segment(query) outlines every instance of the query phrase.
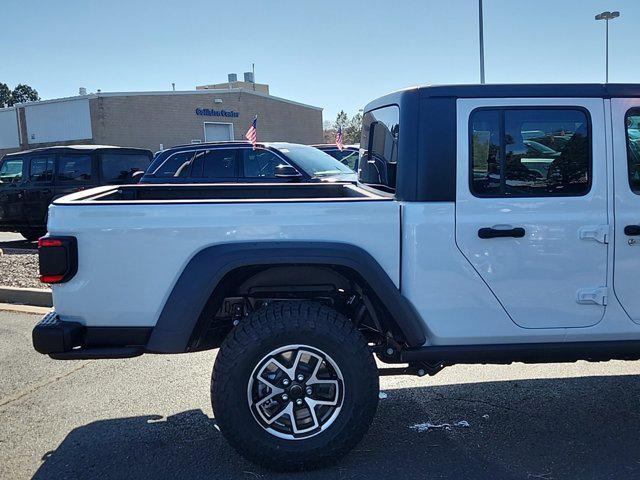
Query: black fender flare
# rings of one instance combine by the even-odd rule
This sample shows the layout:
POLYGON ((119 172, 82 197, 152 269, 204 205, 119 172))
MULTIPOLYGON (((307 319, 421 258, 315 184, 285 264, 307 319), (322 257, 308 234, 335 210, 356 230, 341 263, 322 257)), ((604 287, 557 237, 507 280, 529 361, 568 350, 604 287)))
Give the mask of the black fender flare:
POLYGON ((252 266, 306 264, 343 266, 356 271, 367 283, 393 317, 410 347, 423 346, 426 340, 423 322, 411 304, 402 294, 376 260, 362 248, 350 244, 327 242, 288 241, 251 242, 219 244, 202 249, 191 258, 176 282, 163 307, 146 347, 148 352, 169 353, 178 353, 186 351, 200 315, 211 295, 224 276, 235 269, 252 266))

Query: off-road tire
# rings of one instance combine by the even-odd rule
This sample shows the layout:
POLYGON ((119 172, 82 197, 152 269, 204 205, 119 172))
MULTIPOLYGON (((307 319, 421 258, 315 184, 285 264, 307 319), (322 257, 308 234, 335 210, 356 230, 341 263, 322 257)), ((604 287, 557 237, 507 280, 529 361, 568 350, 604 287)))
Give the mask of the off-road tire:
POLYGON ((218 427, 230 444, 241 454, 252 461, 277 471, 304 470, 326 465, 335 461, 348 452, 360 441, 370 426, 378 404, 379 382, 377 368, 372 354, 363 336, 346 317, 332 309, 314 302, 276 302, 249 315, 225 339, 216 358, 211 381, 212 404, 218 427), (344 382, 342 406, 334 420, 326 429, 309 438, 297 439, 278 438, 260 425, 251 410, 247 399, 249 382, 257 366, 265 356, 278 348, 301 343, 329 355, 341 372, 344 382))

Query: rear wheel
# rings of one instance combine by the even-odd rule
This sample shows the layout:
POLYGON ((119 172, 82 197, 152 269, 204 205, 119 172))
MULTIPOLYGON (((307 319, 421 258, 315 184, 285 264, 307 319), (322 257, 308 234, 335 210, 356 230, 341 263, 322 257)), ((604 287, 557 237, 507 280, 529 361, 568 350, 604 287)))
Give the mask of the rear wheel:
POLYGON ((284 302, 271 305, 252 314, 235 329, 224 342, 217 357, 212 378, 212 404, 220 430, 234 448, 251 460, 276 470, 297 470, 325 465, 336 460, 353 448, 366 432, 374 416, 378 400, 378 376, 375 362, 363 336, 345 317, 330 308, 311 302, 284 302))

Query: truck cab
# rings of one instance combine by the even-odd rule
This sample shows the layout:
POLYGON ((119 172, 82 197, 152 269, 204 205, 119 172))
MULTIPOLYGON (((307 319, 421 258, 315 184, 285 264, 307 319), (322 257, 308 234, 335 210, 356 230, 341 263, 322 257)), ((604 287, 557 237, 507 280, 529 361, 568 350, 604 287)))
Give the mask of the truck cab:
POLYGON ((637 336, 640 311, 634 279, 640 263, 638 244, 640 201, 638 186, 638 86, 629 85, 490 85, 415 88, 381 98, 365 108, 362 145, 366 145, 360 181, 394 194, 401 204, 403 267, 400 289, 424 317, 434 319, 429 328, 432 344, 551 342, 626 339, 637 336))

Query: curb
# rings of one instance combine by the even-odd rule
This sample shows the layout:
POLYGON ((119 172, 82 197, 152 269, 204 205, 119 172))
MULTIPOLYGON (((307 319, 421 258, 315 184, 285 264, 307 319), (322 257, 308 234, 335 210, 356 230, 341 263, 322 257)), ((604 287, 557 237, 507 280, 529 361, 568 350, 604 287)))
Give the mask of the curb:
POLYGON ((0 311, 5 311, 17 313, 36 314, 43 315, 53 310, 47 307, 42 307, 26 305, 22 305, 5 303, 0 303, 0 311))
POLYGON ((50 308, 53 306, 52 295, 51 291, 42 289, 30 288, 4 287, 0 287, 0 303, 13 304, 19 304, 40 307, 46 307, 50 308))

